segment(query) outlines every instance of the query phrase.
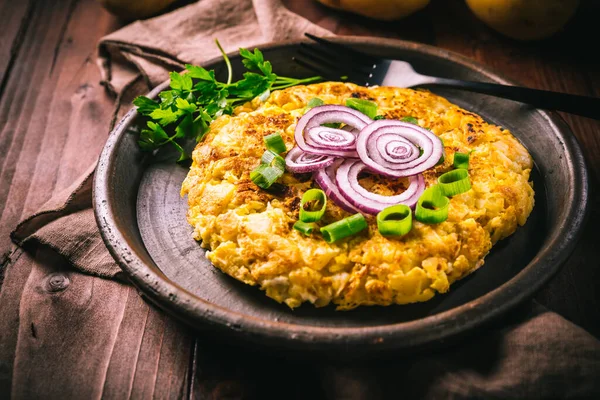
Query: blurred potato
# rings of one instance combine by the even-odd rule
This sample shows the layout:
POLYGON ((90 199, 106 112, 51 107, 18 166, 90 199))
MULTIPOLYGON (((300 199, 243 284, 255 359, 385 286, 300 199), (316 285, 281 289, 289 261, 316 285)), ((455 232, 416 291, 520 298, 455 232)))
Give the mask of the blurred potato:
POLYGON ((429 4, 429 0, 316 0, 325 5, 334 8, 347 11, 368 17, 380 20, 395 20, 400 19, 421 10, 429 4))
POLYGON ((167 8, 170 5, 178 0, 98 0, 102 5, 106 9, 112 14, 127 20, 133 20, 147 18, 156 15, 167 8))
POLYGON ((574 15, 579 5, 579 0, 466 0, 467 5, 479 19, 495 30, 509 37, 520 40, 533 40, 547 38, 559 31, 574 15))

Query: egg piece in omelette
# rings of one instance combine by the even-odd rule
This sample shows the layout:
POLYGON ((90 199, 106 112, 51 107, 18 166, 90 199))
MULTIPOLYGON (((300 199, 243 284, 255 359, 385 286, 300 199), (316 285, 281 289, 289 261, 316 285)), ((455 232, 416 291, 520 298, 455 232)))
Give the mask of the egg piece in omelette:
MULTIPOLYGON (((326 82, 274 91, 264 103, 258 99, 236 109, 234 115, 224 115, 213 122, 209 131, 193 152, 193 162, 182 187, 182 195, 187 195, 189 207, 187 219, 194 229, 194 237, 208 250, 206 255, 215 267, 246 284, 257 285, 270 297, 293 308, 307 301, 319 307, 334 303, 340 311, 363 305, 390 305, 427 301, 437 293, 447 293, 451 284, 482 266, 486 255, 497 241, 510 235, 525 222, 533 208, 534 192, 529 178, 533 160, 524 147, 506 130, 485 122, 480 116, 462 109, 443 98, 427 91, 387 87, 366 88, 347 83, 326 82), (435 184, 439 175, 452 169, 454 152, 470 153, 469 173, 472 189, 451 198, 447 220, 438 224, 425 224, 414 220, 412 231, 399 238, 384 237, 378 231, 375 216, 367 216, 368 228, 351 237, 329 244, 317 233, 307 236, 291 228, 298 219, 300 199, 305 191, 316 186, 311 174, 284 173, 276 190, 262 190, 250 180, 249 173, 258 166, 265 147, 262 137, 277 132, 281 133, 288 151, 294 146, 294 128, 310 100, 317 96, 327 104, 343 104, 350 97, 368 99, 378 104, 379 113, 390 119, 414 116, 419 124, 443 139, 446 156, 444 163, 423 173, 427 187, 435 184)), ((385 195, 395 195, 406 189, 406 180, 367 175, 361 179, 361 185, 371 191, 385 195)), ((351 215, 329 200, 321 226, 351 215)))

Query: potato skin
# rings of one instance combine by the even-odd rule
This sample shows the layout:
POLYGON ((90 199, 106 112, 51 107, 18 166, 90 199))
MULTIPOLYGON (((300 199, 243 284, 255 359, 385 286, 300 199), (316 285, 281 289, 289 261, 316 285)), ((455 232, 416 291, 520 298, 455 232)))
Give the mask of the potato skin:
POLYGON ((519 40, 535 40, 550 37, 561 29, 574 15, 579 5, 579 0, 466 0, 467 5, 479 19, 495 30, 509 37, 519 40))
POLYGON ((126 20, 133 20, 147 18, 158 14, 172 4, 178 0, 100 0, 99 1, 110 13, 126 20))
POLYGON ((401 19, 418 11, 424 8, 428 5, 430 0, 316 0, 323 4, 333 8, 347 11, 375 19, 389 21, 401 19))
MULTIPOLYGON (((482 266, 485 257, 496 242, 510 235, 526 221, 533 207, 533 189, 528 179, 533 163, 527 151, 510 133, 428 91, 385 87, 366 88, 347 83, 326 82, 274 91, 264 103, 257 99, 238 108, 233 116, 224 116, 214 121, 203 142, 199 143, 193 153, 193 163, 182 187, 182 195, 188 195, 188 221, 194 228, 194 236, 208 251, 207 256, 214 266, 240 281, 260 287, 268 296, 293 308, 307 302, 319 307, 334 303, 340 311, 360 306, 403 304, 430 300, 436 293, 446 293, 452 283, 482 266), (421 125, 443 139, 446 153, 445 163, 423 173, 427 186, 435 184, 439 175, 452 169, 454 152, 472 152, 469 167, 472 189, 451 199, 448 221, 430 226, 416 221, 411 232, 400 238, 383 237, 378 231, 374 216, 367 217, 369 228, 356 235, 332 244, 326 243, 318 232, 306 237, 291 227, 298 218, 300 198, 305 191, 316 185, 311 177, 286 173, 281 180, 287 189, 282 193, 272 194, 259 188, 249 179, 249 172, 259 164, 264 149, 263 136, 280 131, 288 150, 294 146, 294 129, 308 102, 316 96, 328 104, 344 104, 348 97, 358 97, 375 101, 386 118, 416 117, 421 125)), ((403 182, 372 176, 361 179, 361 184, 375 192, 390 195, 403 191, 403 182)), ((327 224, 350 215, 328 200, 326 212, 320 224, 327 224)))

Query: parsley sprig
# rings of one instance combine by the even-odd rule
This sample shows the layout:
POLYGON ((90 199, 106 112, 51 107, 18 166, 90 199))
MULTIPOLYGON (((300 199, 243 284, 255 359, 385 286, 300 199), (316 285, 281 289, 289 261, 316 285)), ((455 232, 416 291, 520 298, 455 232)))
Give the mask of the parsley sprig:
POLYGON ((153 151, 168 144, 172 145, 180 154, 179 161, 183 161, 189 158, 189 154, 184 148, 183 144, 192 138, 197 142, 201 141, 213 120, 224 114, 232 114, 235 107, 253 99, 258 96, 265 99, 272 91, 316 81, 322 78, 317 76, 304 79, 299 79, 279 76, 273 73, 271 63, 265 60, 261 51, 255 48, 253 52, 243 48, 239 49, 243 64, 248 71, 243 74, 243 79, 232 82, 232 64, 217 40, 216 42, 227 66, 228 76, 226 83, 216 80, 214 70, 207 70, 201 66, 185 65, 186 73, 170 72, 170 90, 165 90, 159 93, 160 102, 144 96, 137 97, 133 102, 141 114, 147 117, 146 127, 141 130, 138 144, 143 151, 153 151))

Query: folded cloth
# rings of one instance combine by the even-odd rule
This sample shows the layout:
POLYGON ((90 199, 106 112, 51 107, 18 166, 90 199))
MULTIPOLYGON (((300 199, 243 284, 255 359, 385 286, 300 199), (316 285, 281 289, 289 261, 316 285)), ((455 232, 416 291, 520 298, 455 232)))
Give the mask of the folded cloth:
POLYGON ((198 64, 221 55, 213 40, 218 39, 225 51, 234 51, 241 47, 250 47, 260 43, 279 41, 302 37, 305 32, 321 35, 332 35, 330 32, 314 24, 283 7, 280 0, 202 0, 164 16, 134 23, 103 38, 99 47, 99 59, 105 84, 110 91, 121 94, 141 75, 149 90, 165 80, 169 71, 182 69, 186 63, 198 64))
MULTIPOLYGON (((366 370, 335 368, 324 372, 328 392, 335 398, 377 398, 376 394, 411 394, 433 398, 458 398, 487 397, 510 398, 600 397, 600 389, 594 378, 600 378, 600 342, 583 330, 557 315, 538 306, 528 305, 524 313, 513 315, 511 326, 490 328, 484 337, 433 356, 421 357, 408 364, 392 363, 366 370)), ((227 52, 242 47, 249 47, 263 43, 300 37, 305 31, 326 36, 330 33, 284 8, 279 0, 202 0, 156 18, 135 22, 103 38, 99 44, 99 63, 106 89, 117 96, 116 118, 129 106, 134 96, 144 93, 168 78, 168 71, 182 68, 187 63, 200 64, 219 55, 213 39, 217 37, 227 52)), ((12 233, 12 238, 17 244, 46 245, 66 257, 78 271, 107 278, 119 278, 121 271, 106 249, 97 228, 92 207, 92 184, 95 165, 91 165, 85 174, 64 191, 56 195, 37 212, 20 223, 12 233)), ((64 151, 82 151, 86 149, 69 148, 64 151)))
MULTIPOLYGON (((328 31, 287 10, 279 0, 203 0, 158 17, 133 23, 101 39, 98 48, 98 58, 104 84, 109 91, 117 96, 114 118, 118 118, 130 107, 133 97, 147 92, 168 78, 169 71, 182 69, 186 63, 201 64, 221 54, 213 39, 217 38, 226 52, 235 51, 240 47, 250 47, 265 43, 301 37, 306 32, 322 35, 332 35, 328 31)), ((49 200, 39 211, 22 221, 12 233, 12 240, 21 245, 28 241, 34 241, 53 248, 68 259, 77 269, 90 274, 108 278, 116 277, 121 271, 108 252, 97 229, 91 199, 94 164, 73 185, 49 200)), ((76 152, 82 149, 69 149, 76 152)))
POLYGON ((509 317, 485 330, 476 331, 461 343, 438 352, 431 352, 399 361, 366 363, 359 366, 343 365, 326 367, 322 374, 329 398, 358 399, 370 400, 394 398, 421 399, 584 399, 600 399, 600 342, 583 330, 533 301, 523 306, 509 317))

